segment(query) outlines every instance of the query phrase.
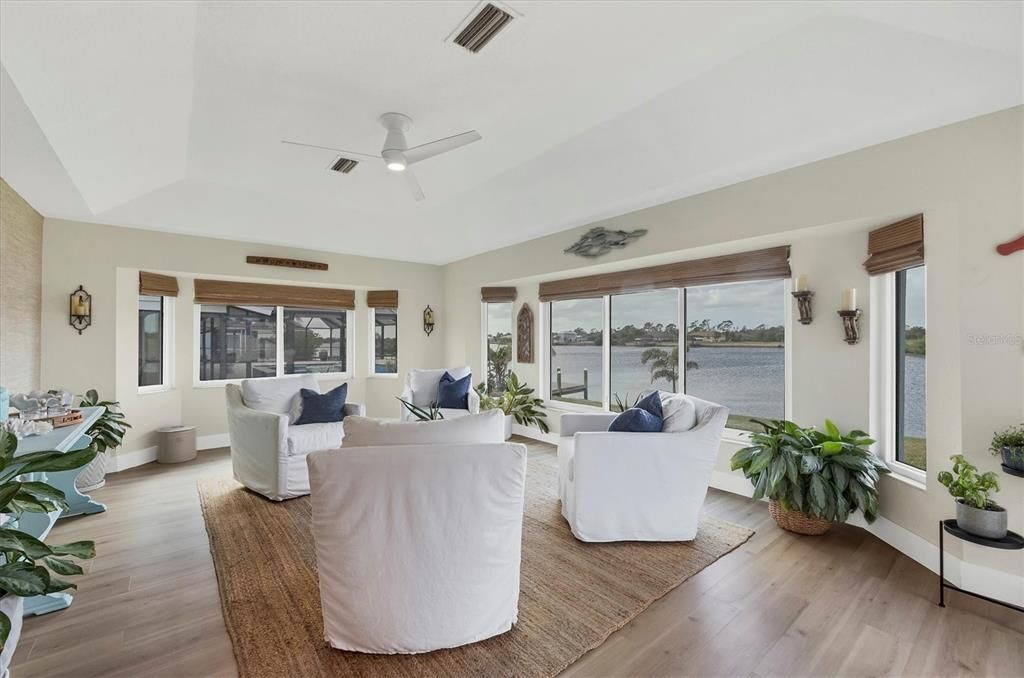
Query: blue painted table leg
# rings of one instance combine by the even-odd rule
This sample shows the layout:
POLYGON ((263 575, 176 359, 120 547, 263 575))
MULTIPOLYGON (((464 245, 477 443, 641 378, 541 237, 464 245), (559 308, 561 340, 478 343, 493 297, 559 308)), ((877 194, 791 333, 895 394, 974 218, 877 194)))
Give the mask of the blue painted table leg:
POLYGON ((50 594, 30 597, 25 599, 24 604, 24 616, 46 614, 67 608, 71 605, 73 598, 71 594, 64 592, 59 592, 50 594))
POLYGON ((95 501, 90 496, 80 493, 75 486, 75 481, 82 469, 74 469, 69 471, 48 473, 48 482, 65 493, 65 497, 69 507, 59 516, 63 518, 71 516, 99 513, 106 510, 106 506, 102 503, 95 501))

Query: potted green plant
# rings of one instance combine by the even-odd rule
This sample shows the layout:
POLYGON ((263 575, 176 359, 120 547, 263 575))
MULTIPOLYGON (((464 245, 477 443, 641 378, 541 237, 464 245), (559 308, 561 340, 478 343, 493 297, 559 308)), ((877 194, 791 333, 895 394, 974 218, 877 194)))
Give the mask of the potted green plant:
POLYGON ((769 512, 781 528, 801 534, 824 534, 834 522, 844 522, 852 512, 859 509, 869 523, 876 519, 878 512, 877 482, 880 476, 890 472, 886 464, 867 448, 875 441, 858 429, 844 435, 831 421, 826 420, 825 431, 801 427, 791 421, 781 420, 762 421, 753 420, 765 430, 751 435, 751 444, 734 453, 731 462, 732 470, 741 470, 754 486, 754 499, 769 498, 769 512))
POLYGON ((1017 426, 1012 426, 1001 432, 995 433, 990 448, 993 454, 1002 456, 1002 465, 1017 471, 1024 472, 1024 423, 1017 426))
POLYGON ((427 407, 420 407, 398 396, 396 396, 403 406, 420 421, 435 421, 445 419, 441 410, 435 403, 427 407))
POLYGON ((481 409, 501 409, 505 415, 505 440, 509 439, 511 435, 511 428, 513 420, 521 425, 533 425, 545 433, 549 431, 543 400, 533 396, 534 390, 524 382, 520 382, 518 376, 511 371, 506 374, 504 389, 501 393, 493 395, 488 394, 484 383, 477 385, 476 389, 481 401, 481 409))
POLYGON ((956 500, 957 525, 963 530, 977 536, 992 539, 1001 539, 1007 535, 1007 511, 990 499, 990 494, 999 491, 998 477, 992 472, 979 473, 978 468, 968 462, 964 455, 954 455, 949 458, 953 461, 952 471, 940 471, 937 476, 938 481, 947 488, 949 492, 956 500))
POLYGON ((24 598, 62 591, 76 586, 60 577, 82 574, 84 570, 70 558, 91 559, 96 555, 93 541, 82 541, 59 545, 47 545, 32 535, 18 528, 18 521, 26 513, 49 513, 67 508, 64 492, 45 482, 26 478, 27 474, 58 472, 76 469, 91 462, 98 452, 94 445, 75 452, 45 451, 16 456, 18 440, 12 433, 0 427, 0 643, 3 647, 0 656, 0 675, 6 675, 20 635, 24 598))
POLYGON ((82 398, 78 407, 101 407, 105 410, 86 432, 93 440, 98 453, 93 461, 81 472, 76 480, 76 489, 86 493, 104 486, 107 460, 106 451, 120 447, 127 429, 132 427, 126 421, 118 402, 101 400, 96 390, 90 388, 82 398))

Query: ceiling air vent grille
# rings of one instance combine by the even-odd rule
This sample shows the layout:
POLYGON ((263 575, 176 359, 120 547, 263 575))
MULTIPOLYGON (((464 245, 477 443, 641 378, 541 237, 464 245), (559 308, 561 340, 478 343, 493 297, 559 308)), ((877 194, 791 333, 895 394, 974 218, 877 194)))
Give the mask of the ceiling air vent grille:
POLYGON ((330 167, 329 169, 336 172, 347 174, 349 173, 359 164, 358 161, 353 160, 343 157, 339 157, 330 167))
POLYGON ((455 43, 474 53, 478 52, 499 32, 513 19, 512 15, 488 2, 469 22, 458 34, 454 39, 455 43))

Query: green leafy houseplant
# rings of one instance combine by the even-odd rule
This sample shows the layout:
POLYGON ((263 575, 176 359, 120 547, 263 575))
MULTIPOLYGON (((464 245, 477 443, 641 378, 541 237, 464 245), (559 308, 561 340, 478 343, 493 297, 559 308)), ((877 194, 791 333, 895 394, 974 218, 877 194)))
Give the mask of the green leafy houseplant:
POLYGON ((613 411, 624 412, 631 408, 636 408, 643 396, 643 392, 639 393, 631 402, 627 391, 624 401, 616 392, 613 396, 615 403, 612 407, 613 411))
POLYGON ((396 397, 409 412, 416 416, 419 421, 430 421, 443 420, 444 418, 440 408, 435 403, 426 408, 420 407, 415 405, 411 402, 397 396, 396 397))
POLYGON ((105 453, 108 449, 112 450, 120 446, 122 442, 127 429, 132 427, 125 420, 125 415, 121 412, 119 402, 113 401, 101 400, 96 389, 89 389, 81 399, 79 407, 103 407, 104 411, 88 430, 87 434, 93 438, 94 444, 100 454, 105 453))
MULTIPOLYGON (((96 555, 93 541, 82 541, 59 545, 48 545, 18 528, 16 522, 24 513, 50 513, 67 507, 64 493, 46 482, 19 480, 24 474, 73 470, 90 463, 98 453, 95 444, 75 452, 42 451, 15 457, 18 441, 12 433, 0 428, 0 512, 4 520, 0 533, 0 591, 5 595, 26 597, 62 591, 76 586, 59 577, 83 574, 83 568, 69 558, 90 559, 96 555)), ((0 611, 0 641, 6 645, 11 628, 11 620, 0 611)))
POLYGON ((481 383, 475 388, 481 399, 481 409, 501 409, 506 416, 512 416, 519 425, 535 425, 541 431, 547 433, 549 429, 546 419, 545 407, 542 399, 533 396, 534 390, 524 382, 520 382, 518 376, 513 372, 508 372, 505 381, 505 388, 503 392, 493 395, 487 393, 485 384, 481 383))
POLYGON ((999 490, 998 478, 994 472, 979 473, 978 468, 973 465, 962 455, 954 455, 949 458, 954 462, 952 471, 942 471, 937 474, 938 481, 947 488, 949 492, 956 500, 976 509, 985 510, 991 510, 997 505, 991 499, 989 495, 999 490))
POLYGON ((1003 431, 994 434, 990 448, 993 454, 1002 456, 1002 462, 1006 467, 1020 471, 1024 471, 1024 423, 1017 426, 1012 426, 1003 431))
POLYGON ((736 452, 731 459, 732 469, 741 469, 754 486, 754 499, 767 498, 778 503, 787 510, 801 513, 810 518, 833 522, 844 522, 853 511, 860 509, 869 523, 874 521, 878 514, 877 482, 880 476, 890 472, 886 464, 867 448, 875 442, 862 431, 856 430, 844 435, 831 421, 826 420, 825 431, 801 427, 791 421, 781 420, 762 421, 753 420, 765 430, 751 435, 751 445, 736 452))

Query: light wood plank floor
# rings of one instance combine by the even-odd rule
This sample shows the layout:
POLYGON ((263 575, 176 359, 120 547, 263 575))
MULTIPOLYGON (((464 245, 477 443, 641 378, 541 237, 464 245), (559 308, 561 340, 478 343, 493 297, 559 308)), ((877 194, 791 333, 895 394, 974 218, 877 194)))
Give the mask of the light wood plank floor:
MULTIPOLYGON (((753 539, 679 586, 567 670, 568 676, 946 676, 1021 676, 1024 672, 1024 616, 955 594, 946 610, 935 606, 936 577, 861 529, 843 526, 820 538, 798 537, 776 528, 764 504, 712 489, 704 506, 709 514, 756 529, 753 539)), ((95 497, 109 505, 107 513, 59 521, 50 541, 96 540, 98 555, 80 582, 75 602, 69 610, 27 619, 12 671, 17 678, 168 676, 233 676, 238 674, 220 610, 217 586, 196 489, 198 478, 231 474, 227 450, 206 451, 194 462, 173 466, 149 465, 113 475, 95 497)), ((530 442, 532 454, 552 454, 553 447, 530 442)))

